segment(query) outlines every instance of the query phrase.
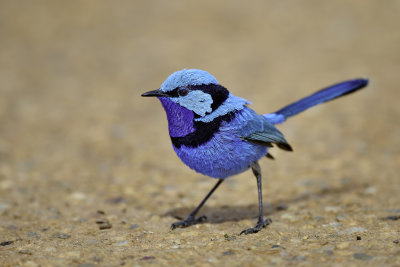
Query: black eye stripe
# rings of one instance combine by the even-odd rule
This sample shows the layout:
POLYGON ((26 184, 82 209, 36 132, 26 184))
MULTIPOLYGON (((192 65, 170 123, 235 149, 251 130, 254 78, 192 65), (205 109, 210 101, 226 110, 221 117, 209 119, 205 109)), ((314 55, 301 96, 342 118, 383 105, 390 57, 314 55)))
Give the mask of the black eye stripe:
POLYGON ((171 91, 165 92, 169 97, 176 97, 185 96, 190 92, 190 88, 184 87, 179 87, 175 88, 175 89, 171 91))
POLYGON ((189 93, 189 89, 185 88, 179 88, 177 92, 179 93, 177 94, 181 96, 185 96, 189 93))
POLYGON ((196 90, 200 90, 212 96, 213 102, 211 106, 212 110, 213 111, 219 107, 228 97, 229 95, 229 91, 224 87, 220 85, 216 84, 201 84, 203 85, 199 85, 184 87, 178 87, 173 90, 166 92, 165 93, 170 97, 178 97, 187 95, 190 91, 196 90))
POLYGON ((179 87, 171 91, 165 92, 169 97, 179 97, 178 93, 179 87))

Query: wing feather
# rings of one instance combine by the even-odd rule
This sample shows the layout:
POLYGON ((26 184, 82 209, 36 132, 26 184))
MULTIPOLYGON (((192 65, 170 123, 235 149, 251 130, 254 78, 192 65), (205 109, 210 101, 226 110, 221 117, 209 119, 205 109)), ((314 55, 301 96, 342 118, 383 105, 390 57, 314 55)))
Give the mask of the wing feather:
POLYGON ((242 134, 242 139, 247 141, 266 146, 267 147, 272 147, 274 143, 280 148, 287 151, 293 151, 292 147, 288 143, 281 132, 272 124, 263 117, 257 114, 257 116, 253 120, 249 120, 246 124, 241 130, 242 134))

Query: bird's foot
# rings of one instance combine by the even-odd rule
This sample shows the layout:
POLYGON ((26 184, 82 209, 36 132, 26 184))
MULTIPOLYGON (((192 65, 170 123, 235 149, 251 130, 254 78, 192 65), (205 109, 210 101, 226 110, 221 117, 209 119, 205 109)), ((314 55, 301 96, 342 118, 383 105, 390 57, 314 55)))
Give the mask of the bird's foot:
POLYGON ((171 225, 171 229, 173 230, 177 228, 183 228, 191 226, 196 224, 205 222, 207 219, 207 217, 205 216, 201 216, 197 218, 196 218, 192 216, 188 216, 187 218, 181 221, 176 222, 171 225))
POLYGON ((264 220, 259 220, 256 226, 251 228, 246 229, 241 232, 240 235, 245 234, 251 234, 259 232, 261 229, 265 227, 271 223, 272 223, 272 220, 269 218, 268 218, 264 220))

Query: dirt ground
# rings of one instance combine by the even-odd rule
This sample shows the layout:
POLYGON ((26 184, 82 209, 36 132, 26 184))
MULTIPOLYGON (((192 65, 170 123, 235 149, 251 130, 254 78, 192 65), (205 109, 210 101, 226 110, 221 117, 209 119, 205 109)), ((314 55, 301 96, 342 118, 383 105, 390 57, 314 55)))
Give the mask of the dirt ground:
POLYGON ((184 266, 285 266, 290 265, 325 266, 400 266, 400 125, 400 51, 400 1, 311 1, 75 1, 26 1, 2 0, 0 4, 0 266, 184 266), (294 149, 293 153, 271 150, 276 160, 261 160, 265 213, 274 222, 256 235, 239 235, 240 231, 255 224, 257 216, 257 195, 255 179, 250 171, 226 180, 201 211, 209 218, 206 223, 183 229, 170 230, 171 223, 186 216, 203 198, 216 181, 194 172, 180 162, 174 153, 169 139, 165 114, 158 100, 141 98, 140 93, 158 88, 169 74, 184 67, 206 69, 235 94, 251 100, 253 108, 260 113, 271 112, 323 87, 345 79, 368 77, 371 84, 364 90, 305 112, 279 126, 294 149))

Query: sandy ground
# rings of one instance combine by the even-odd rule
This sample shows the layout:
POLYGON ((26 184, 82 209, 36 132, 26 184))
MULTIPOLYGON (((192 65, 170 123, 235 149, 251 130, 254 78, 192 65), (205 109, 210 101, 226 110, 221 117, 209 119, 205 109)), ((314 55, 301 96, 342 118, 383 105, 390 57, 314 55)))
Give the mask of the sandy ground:
POLYGON ((249 5, 241 1, 2 1, 0 7, 0 266, 145 266, 149 265, 236 266, 293 265, 400 266, 400 137, 399 71, 400 67, 400 1, 251 1, 249 5), (265 212, 274 222, 256 235, 238 235, 240 231, 255 224, 257 215, 257 197, 255 179, 250 171, 233 177, 222 185, 200 213, 208 216, 208 222, 185 229, 170 230, 171 223, 189 214, 216 181, 189 170, 175 155, 170 144, 165 115, 158 101, 139 97, 142 92, 158 88, 169 74, 181 68, 199 68, 207 70, 235 94, 253 101, 253 108, 261 113, 267 113, 325 86, 348 78, 369 77, 372 84, 365 90, 306 112, 280 126, 296 152, 271 151, 277 160, 262 160, 265 212))

